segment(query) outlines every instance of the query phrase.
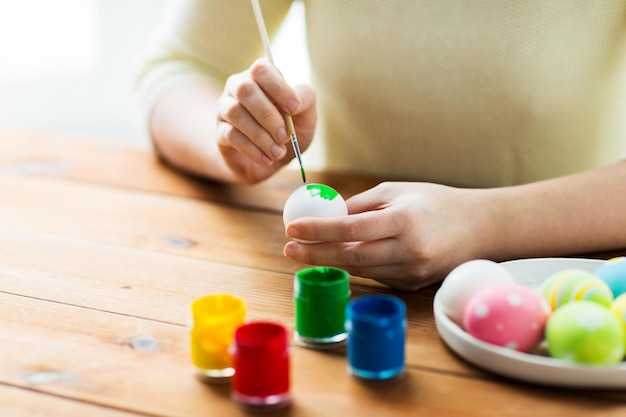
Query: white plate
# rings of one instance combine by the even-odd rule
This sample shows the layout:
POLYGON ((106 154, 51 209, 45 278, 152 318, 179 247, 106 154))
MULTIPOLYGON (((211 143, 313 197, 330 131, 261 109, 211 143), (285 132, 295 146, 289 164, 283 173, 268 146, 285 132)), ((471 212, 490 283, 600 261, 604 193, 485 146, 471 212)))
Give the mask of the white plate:
MULTIPOLYGON (((437 329, 441 337, 451 350, 469 362, 481 368, 510 378, 543 385, 566 387, 607 389, 626 389, 626 363, 610 366, 585 366, 558 359, 524 353, 486 343, 475 338, 464 331, 444 314, 438 292, 434 299, 434 316, 437 329)), ((536 289, 544 279, 553 273, 568 268, 579 268, 593 272, 603 261, 587 259, 547 258, 539 258, 505 262, 501 264, 510 272, 516 283, 536 289)))

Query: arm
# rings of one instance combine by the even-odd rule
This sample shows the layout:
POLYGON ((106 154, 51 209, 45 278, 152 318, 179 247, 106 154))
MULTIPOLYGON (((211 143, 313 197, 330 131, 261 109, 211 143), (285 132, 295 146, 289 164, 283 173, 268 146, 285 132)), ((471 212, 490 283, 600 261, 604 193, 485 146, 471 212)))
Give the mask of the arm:
POLYGON ((525 185, 490 189, 461 189, 423 183, 384 183, 348 200, 349 217, 323 219, 301 218, 289 224, 286 231, 287 237, 328 242, 316 245, 306 245, 290 241, 283 250, 286 256, 306 263, 344 267, 353 274, 372 278, 399 289, 414 290, 442 279, 457 265, 470 259, 483 258, 499 261, 513 258, 567 255, 626 247, 626 194, 623 190, 626 179, 626 161, 582 173, 525 185))
MULTIPOLYGON (((306 86, 293 88, 286 83, 275 68, 262 59, 250 65, 262 53, 262 44, 249 0, 181 0, 170 4, 138 72, 135 88, 138 96, 143 123, 147 128, 161 158, 179 169, 220 181, 254 183, 268 177, 289 161, 288 138, 281 133, 285 123, 280 112, 287 111, 293 114, 301 145, 304 149, 312 136, 315 117, 314 95, 311 88, 306 86)), ((289 11, 292 0, 277 0, 262 3, 266 24, 271 35, 275 34, 289 11)))
POLYGON ((293 159, 293 151, 286 145, 290 142, 281 112, 290 110, 293 115, 302 148, 306 149, 312 140, 316 119, 314 91, 308 86, 299 86, 294 89, 287 85, 278 71, 265 60, 259 60, 247 71, 230 77, 223 92, 207 82, 193 82, 179 85, 159 98, 150 117, 150 130, 152 139, 162 158, 176 168, 201 176, 227 182, 256 183, 268 177, 293 159), (284 103, 283 107, 274 103, 284 103))
POLYGON ((210 139, 216 137, 216 124, 209 115, 216 115, 216 104, 219 93, 217 88, 207 83, 198 82, 179 85, 159 98, 155 105, 149 122, 151 138, 162 159, 179 170, 187 171, 198 176, 225 179, 229 176, 228 168, 218 156, 218 151, 210 139))
POLYGON ((624 188, 626 181, 626 162, 620 162, 612 165, 568 176, 525 185, 492 191, 490 198, 498 212, 490 216, 499 223, 494 224, 490 239, 492 245, 490 252, 499 259, 504 259, 535 256, 568 255, 607 250, 626 247, 626 195, 624 188), (507 233, 518 238, 519 245, 506 237, 507 233))

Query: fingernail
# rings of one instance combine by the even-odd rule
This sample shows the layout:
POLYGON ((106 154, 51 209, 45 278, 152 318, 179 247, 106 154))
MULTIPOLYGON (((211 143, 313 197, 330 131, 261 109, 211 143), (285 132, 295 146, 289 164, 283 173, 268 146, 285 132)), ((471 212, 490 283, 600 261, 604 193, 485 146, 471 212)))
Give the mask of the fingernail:
POLYGON ((273 156, 277 159, 281 159, 286 153, 286 149, 278 144, 274 144, 271 148, 270 151, 273 156))
POLYGON ((283 252, 283 255, 289 258, 291 258, 294 256, 295 252, 291 244, 287 243, 289 244, 285 245, 283 252))
POLYGON ((287 229, 286 229, 285 233, 287 237, 296 238, 300 235, 299 234, 300 230, 298 228, 294 226, 288 225, 287 229))
POLYGON ((282 143, 287 143, 289 140, 289 136, 287 133, 286 129, 284 127, 280 127, 277 132, 277 136, 278 140, 282 143))
POLYGON ((292 113, 296 112, 299 108, 300 106, 299 102, 293 99, 290 99, 287 103, 287 107, 288 111, 292 113))
POLYGON ((272 165, 274 161, 273 161, 265 155, 262 155, 261 157, 261 161, 262 165, 267 166, 268 166, 272 165))

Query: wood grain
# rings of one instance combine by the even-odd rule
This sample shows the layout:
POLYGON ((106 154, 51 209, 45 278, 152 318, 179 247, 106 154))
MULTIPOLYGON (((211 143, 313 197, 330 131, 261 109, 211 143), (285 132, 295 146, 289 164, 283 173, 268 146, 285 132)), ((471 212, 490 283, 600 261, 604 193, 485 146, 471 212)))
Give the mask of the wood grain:
MULTIPOLYGON (((187 338, 190 302, 204 293, 230 292, 246 299, 249 319, 266 319, 284 324, 291 333, 293 325, 293 273, 306 266, 282 257, 285 240, 280 212, 287 195, 300 183, 299 172, 285 171, 260 186, 225 186, 183 176, 158 163, 146 150, 106 145, 92 140, 0 131, 0 416, 192 416, 205 415, 250 416, 231 401, 228 385, 210 386, 198 382, 191 369, 187 338)), ((435 329, 431 305, 437 285, 412 293, 396 292, 365 278, 351 277, 352 298, 386 291, 407 302, 407 376, 391 384, 364 383, 347 374, 345 352, 318 352, 291 345, 293 405, 288 409, 263 415, 290 416, 353 415, 363 416, 400 415, 526 416, 532 414, 563 416, 617 416, 626 414, 626 391, 554 390, 500 378, 465 363, 447 349, 435 329)), ((315 179, 337 188, 346 197, 375 185, 376 179, 330 174, 312 174, 315 179)))
MULTIPOLYGON (((193 377, 186 354, 187 337, 185 327, 21 297, 0 294, 0 353, 7 363, 0 382, 39 390, 52 394, 139 413, 167 416, 195 416, 209 411, 215 415, 247 415, 230 401, 228 386, 205 386, 193 377), (149 350, 134 349, 128 341, 138 337, 153 341, 149 350)), ((604 408, 590 398, 554 391, 469 378, 411 368, 404 379, 388 384, 369 384, 360 382, 346 372, 345 357, 295 347, 291 352, 294 406, 276 415, 326 415, 330 412, 342 415, 401 416, 419 409, 431 416, 466 415, 527 415, 529 409, 541 409, 546 415, 566 411, 568 416, 619 416, 626 409, 616 401, 606 401, 604 408), (515 402, 509 399, 515 393, 515 402)))
MULTIPOLYGON (((209 201, 108 187, 54 178, 17 175, 0 176, 0 187, 4 192, 0 194, 0 226, 36 231, 90 241, 101 242, 167 253, 292 274, 308 265, 288 259, 282 255, 283 246, 289 239, 285 237, 282 215, 239 207, 231 207, 209 201)), ((369 279, 353 277, 353 282, 380 288, 386 287, 369 279)), ((425 290, 433 296, 437 285, 425 290)))
MULTIPOLYGON (((281 214, 283 205, 290 193, 303 184, 299 171, 285 169, 265 182, 254 186, 238 185, 225 185, 186 176, 167 167, 144 149, 110 144, 67 135, 55 136, 48 133, 0 131, 0 172, 22 175, 56 177, 118 187, 213 201, 231 205, 247 207, 281 214)), ((308 182, 320 182, 335 188, 346 198, 379 184, 380 179, 348 174, 340 174, 307 171, 308 182)))
POLYGON ((0 226, 9 226, 87 240, 109 243, 211 260, 217 260, 238 265, 289 272, 293 272, 303 266, 282 256, 282 247, 287 241, 280 215, 225 206, 205 201, 77 183, 57 179, 10 176, 0 178, 0 189, 5 190, 0 197, 0 226))
POLYGON ((77 416, 100 417, 136 417, 137 414, 118 410, 101 405, 85 402, 78 401, 71 399, 53 395, 39 391, 34 387, 26 389, 20 387, 0 385, 0 410, 5 417, 58 417, 77 416))
MULTIPOLYGON (((280 321, 291 330, 293 326, 293 275, 150 252, 111 245, 91 243, 79 240, 0 229, 0 278, 7 293, 141 318, 183 326, 189 322, 189 306, 194 299, 209 293, 230 293, 246 300, 249 319, 267 319, 280 321)), ((408 336, 407 341, 407 363, 426 369, 439 369, 447 372, 486 376, 452 357, 441 341, 434 327, 432 315, 432 298, 416 293, 397 294, 407 303, 408 336)), ((380 290, 353 284, 351 288, 353 298, 380 290)))

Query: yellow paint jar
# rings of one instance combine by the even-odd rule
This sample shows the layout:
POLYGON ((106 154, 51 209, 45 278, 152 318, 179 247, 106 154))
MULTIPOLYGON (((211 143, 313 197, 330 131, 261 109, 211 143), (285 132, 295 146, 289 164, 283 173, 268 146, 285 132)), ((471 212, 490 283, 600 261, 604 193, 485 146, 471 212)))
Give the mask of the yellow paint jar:
POLYGON ((211 294, 199 298, 192 303, 191 308, 193 323, 190 334, 191 360, 200 378, 209 382, 227 382, 234 374, 230 347, 233 341, 235 329, 244 324, 246 311, 244 301, 238 297, 227 294, 211 294))

